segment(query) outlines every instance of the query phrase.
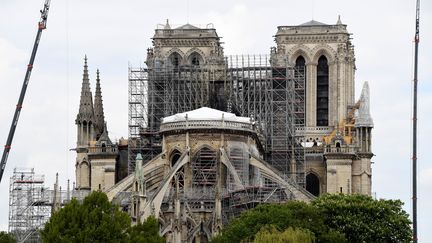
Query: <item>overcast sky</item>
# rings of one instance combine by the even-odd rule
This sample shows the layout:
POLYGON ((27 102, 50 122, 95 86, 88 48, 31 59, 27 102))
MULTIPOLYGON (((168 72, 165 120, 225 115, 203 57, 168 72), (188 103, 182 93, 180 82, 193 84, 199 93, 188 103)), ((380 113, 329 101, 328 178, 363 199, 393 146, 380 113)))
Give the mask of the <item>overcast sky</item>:
MULTIPOLYGON (((111 139, 127 137, 127 93, 128 65, 142 66, 156 26, 163 23, 168 18, 173 25, 189 23, 199 25, 213 23, 224 44, 225 54, 268 54, 271 46, 275 45, 273 38, 278 25, 297 25, 313 19, 328 24, 335 24, 339 15, 352 34, 356 57, 356 100, 364 81, 369 81, 371 92, 371 111, 375 124, 373 135, 373 190, 378 198, 399 199, 405 202, 404 208, 411 214, 411 91, 413 67, 413 42, 415 18, 415 0, 348 1, 344 0, 321 1, 255 0, 232 1, 175 0, 177 1, 52 0, 47 27, 43 34, 23 109, 4 176, 0 186, 0 230, 8 230, 8 200, 9 180, 14 167, 34 167, 37 172, 46 175, 46 185, 53 187, 56 172, 60 173, 60 182, 64 189, 68 178, 74 180, 75 153, 68 150, 76 145, 76 127, 74 122, 78 109, 82 76, 83 57, 87 53, 92 89, 94 93, 96 69, 100 69, 105 112, 111 139)), ((0 143, 5 143, 31 51, 42 6, 44 0, 0 0, 0 143)), ((421 242, 432 242, 432 170, 431 157, 427 150, 432 131, 431 123, 432 119, 432 1, 422 1, 419 69, 419 238, 421 242)))

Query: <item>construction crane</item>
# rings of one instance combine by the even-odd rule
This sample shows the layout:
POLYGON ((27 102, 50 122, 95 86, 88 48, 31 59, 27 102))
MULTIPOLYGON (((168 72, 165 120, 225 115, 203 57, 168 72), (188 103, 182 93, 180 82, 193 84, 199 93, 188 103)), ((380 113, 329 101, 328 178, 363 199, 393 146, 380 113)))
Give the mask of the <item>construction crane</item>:
POLYGON ((34 42, 33 48, 30 59, 28 66, 27 64, 27 69, 18 101, 12 122, 7 140, 1 160, 0 167, 0 182, 1 182, 10 150, 11 150, 11 146, 17 125, 28 85, 33 67, 33 65, 43 30, 46 29, 46 25, 50 6, 50 0, 45 0, 44 6, 42 10, 40 10, 41 16, 40 20, 38 23, 38 29, 35 41, 34 42))
POLYGON ((416 243, 418 242, 417 221, 417 108, 418 84, 418 52, 420 37, 419 31, 420 15, 420 0, 416 0, 416 11, 415 34, 414 41, 415 45, 414 60, 414 69, 413 92, 413 108, 412 131, 413 135, 412 140, 412 200, 413 238, 413 242, 416 243))

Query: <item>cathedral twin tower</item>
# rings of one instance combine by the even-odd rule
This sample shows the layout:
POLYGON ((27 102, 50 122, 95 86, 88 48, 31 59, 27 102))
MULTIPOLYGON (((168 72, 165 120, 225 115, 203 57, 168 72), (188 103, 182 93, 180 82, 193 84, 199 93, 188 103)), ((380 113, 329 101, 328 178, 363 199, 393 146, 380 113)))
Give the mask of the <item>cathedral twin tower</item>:
POLYGON ((115 164, 117 155, 116 148, 109 138, 104 115, 102 95, 100 83, 99 70, 97 70, 96 85, 96 89, 93 104, 93 96, 90 88, 90 84, 87 61, 87 55, 85 57, 80 103, 79 107, 79 111, 75 122, 77 126, 77 145, 76 149, 77 153, 76 165, 76 189, 81 190, 101 190, 114 185, 115 175, 115 164))

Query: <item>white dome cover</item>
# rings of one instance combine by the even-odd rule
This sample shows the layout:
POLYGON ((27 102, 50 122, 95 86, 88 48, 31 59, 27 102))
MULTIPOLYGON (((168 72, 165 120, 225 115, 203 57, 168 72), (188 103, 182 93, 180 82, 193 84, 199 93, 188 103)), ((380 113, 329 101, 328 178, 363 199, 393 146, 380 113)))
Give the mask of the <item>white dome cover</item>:
POLYGON ((189 121, 194 120, 222 120, 222 118, 226 121, 232 121, 246 123, 251 123, 251 121, 249 117, 239 117, 232 113, 222 111, 206 107, 201 107, 201 108, 194 110, 181 113, 178 113, 174 115, 163 118, 163 119, 162 123, 166 123, 180 121, 185 121, 186 119, 186 114, 189 121))

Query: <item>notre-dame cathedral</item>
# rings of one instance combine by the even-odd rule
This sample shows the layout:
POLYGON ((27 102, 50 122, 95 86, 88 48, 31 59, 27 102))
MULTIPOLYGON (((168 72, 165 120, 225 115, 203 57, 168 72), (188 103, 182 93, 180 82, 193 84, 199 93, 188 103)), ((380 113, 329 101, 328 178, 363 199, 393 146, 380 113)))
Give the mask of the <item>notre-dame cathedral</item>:
POLYGON ((309 201, 323 193, 352 193, 371 194, 371 159, 373 155, 371 147, 373 122, 369 109, 369 87, 365 81, 360 96, 355 97, 355 54, 348 28, 339 18, 336 24, 330 25, 312 20, 301 25, 277 26, 275 44, 267 55, 248 55, 226 56, 219 36, 212 24, 201 28, 188 24, 176 28, 167 23, 154 31, 152 47, 148 49, 145 68, 129 68, 129 138, 112 142, 108 135, 108 127, 104 117, 100 75, 97 71, 95 96, 91 93, 87 57, 85 61, 79 111, 76 119, 77 131, 76 190, 87 192, 98 190, 106 192, 109 198, 132 216, 133 222, 141 222, 153 214, 160 221, 160 234, 166 237, 167 242, 208 242, 230 220, 243 211, 262 203, 282 202, 289 200, 309 201))

